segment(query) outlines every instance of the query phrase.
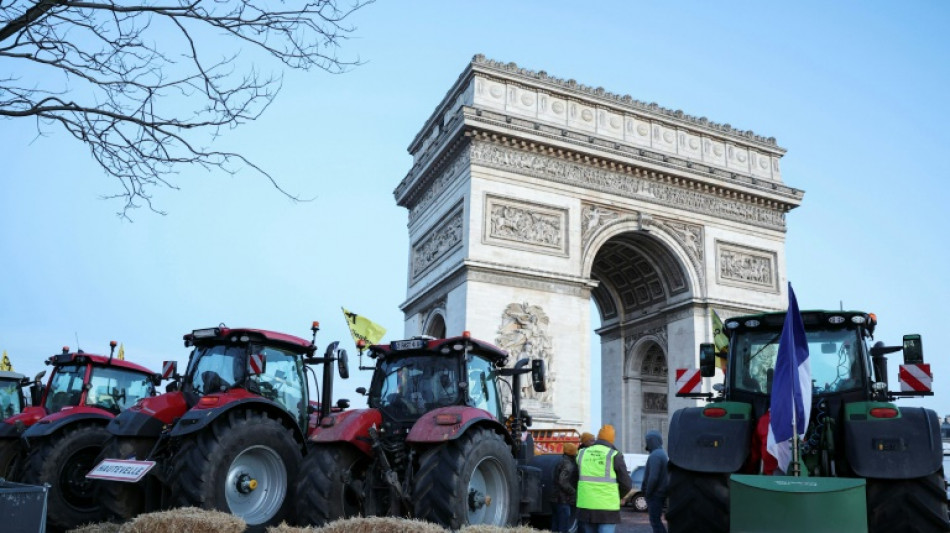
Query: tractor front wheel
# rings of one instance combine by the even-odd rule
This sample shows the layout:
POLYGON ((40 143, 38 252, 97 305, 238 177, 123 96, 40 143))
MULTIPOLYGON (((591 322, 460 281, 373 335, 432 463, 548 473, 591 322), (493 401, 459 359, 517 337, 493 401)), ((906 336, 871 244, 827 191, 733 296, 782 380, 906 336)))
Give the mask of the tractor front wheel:
POLYGON ((931 475, 913 479, 893 480, 867 479, 867 504, 869 533, 916 533, 945 532, 950 531, 950 521, 948 521, 947 504, 943 473, 942 469, 931 475))
POLYGON ((413 496, 415 517, 421 519, 438 523, 453 530, 461 529, 465 525, 484 524, 504 527, 515 524, 519 516, 519 498, 516 464, 510 448, 502 436, 488 429, 474 428, 456 440, 434 447, 423 454, 419 460, 419 469, 415 476, 413 496))
POLYGON ((370 462, 367 456, 352 446, 336 444, 337 445, 318 445, 311 448, 302 464, 296 487, 297 501, 296 506, 298 523, 306 526, 313 525, 319 527, 335 520, 359 516, 371 516, 375 514, 372 510, 364 510, 362 502, 363 498, 362 492, 370 462))
POLYGON ((289 481, 296 473, 301 460, 301 451, 290 430, 275 419, 254 411, 230 411, 201 431, 185 440, 172 460, 172 492, 175 506, 190 506, 227 512, 243 519, 252 530, 260 530, 290 518, 293 501, 293 486, 289 481))
MULTIPOLYGON (((145 479, 136 483, 105 481, 96 482, 96 489, 101 503, 107 513, 121 521, 126 521, 144 512, 146 508, 145 479)), ((105 459, 131 459, 144 460, 155 443, 155 439, 147 438, 112 437, 106 444, 102 452, 96 460, 96 464, 105 459)))
POLYGON ((81 524, 99 522, 104 518, 105 513, 95 496, 93 482, 84 476, 97 464, 96 460, 110 435, 104 426, 85 426, 68 427, 59 433, 31 441, 31 449, 24 462, 25 466, 22 482, 36 486, 47 482, 50 486, 47 496, 47 522, 50 527, 66 530, 77 527, 81 524))
POLYGON ((669 479, 667 519, 670 533, 728 533, 730 522, 729 511, 730 507, 728 481, 729 475, 720 473, 704 473, 685 470, 669 463, 669 479))

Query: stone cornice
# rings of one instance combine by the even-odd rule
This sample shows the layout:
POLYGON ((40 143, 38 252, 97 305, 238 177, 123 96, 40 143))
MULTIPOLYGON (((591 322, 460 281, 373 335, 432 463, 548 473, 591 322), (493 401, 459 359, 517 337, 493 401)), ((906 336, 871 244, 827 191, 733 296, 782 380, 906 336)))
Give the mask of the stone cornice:
POLYGON ((625 168, 645 171, 669 181, 681 183, 688 187, 712 191, 717 194, 777 207, 783 205, 785 213, 800 204, 804 191, 771 181, 712 167, 666 154, 587 134, 577 138, 574 132, 490 111, 472 108, 463 108, 459 111, 465 114, 465 135, 483 139, 500 140, 510 145, 553 155, 606 168, 625 168), (643 165, 637 166, 622 162, 608 156, 637 161, 643 165), (518 139, 517 133, 523 133, 538 140, 518 139), (591 156, 592 146, 594 150, 605 152, 603 157, 591 156), (674 176, 662 171, 660 166, 682 174, 674 176), (564 147, 564 143, 574 147, 564 147), (653 166, 655 170, 646 167, 653 166))

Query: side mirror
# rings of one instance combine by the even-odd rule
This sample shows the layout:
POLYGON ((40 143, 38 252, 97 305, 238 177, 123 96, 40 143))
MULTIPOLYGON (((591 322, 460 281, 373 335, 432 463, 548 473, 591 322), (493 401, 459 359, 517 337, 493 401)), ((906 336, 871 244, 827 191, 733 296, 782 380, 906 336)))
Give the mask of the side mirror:
POLYGON ((363 396, 365 396, 367 393, 367 389, 364 387, 359 387, 354 391, 363 396))
POLYGON ((699 360, 700 372, 701 377, 713 377, 715 374, 715 346, 711 343, 702 343, 700 346, 699 360))
POLYGON ((263 353, 251 353, 248 358, 248 374, 251 376, 258 376, 264 374, 266 370, 266 355, 263 353))
POLYGON ((167 384, 165 389, 166 393, 170 393, 179 391, 179 386, 178 382, 174 381, 167 384))
POLYGON ((338 369, 339 376, 343 379, 348 379, 349 375, 348 364, 348 355, 346 350, 340 350, 337 357, 338 369))
POLYGON ((920 364, 924 363, 922 344, 922 340, 919 334, 903 335, 903 350, 904 364, 920 364))
POLYGON ((344 410, 350 407, 350 401, 347 399, 342 399, 342 398, 337 400, 336 405, 339 409, 344 410))
POLYGON ((541 359, 533 359, 531 362, 531 371, 532 385, 535 392, 546 392, 546 375, 544 361, 541 359))

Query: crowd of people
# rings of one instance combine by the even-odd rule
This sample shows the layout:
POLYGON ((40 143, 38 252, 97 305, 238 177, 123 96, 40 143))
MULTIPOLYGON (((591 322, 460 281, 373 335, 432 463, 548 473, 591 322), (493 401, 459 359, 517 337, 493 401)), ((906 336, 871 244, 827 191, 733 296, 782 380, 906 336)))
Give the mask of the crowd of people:
MULTIPOLYGON (((564 444, 562 457, 554 469, 555 489, 553 499, 552 531, 570 533, 576 522, 579 533, 614 533, 617 524, 621 522, 620 509, 636 492, 622 454, 614 447, 615 431, 610 424, 602 426, 596 437, 588 431, 582 434, 579 446, 572 443, 564 444)), ((658 431, 652 430, 646 433, 646 449, 649 454, 646 464, 641 490, 646 498, 651 526, 654 533, 667 533, 661 517, 668 485, 667 470, 668 457, 662 446, 662 437, 658 431)))

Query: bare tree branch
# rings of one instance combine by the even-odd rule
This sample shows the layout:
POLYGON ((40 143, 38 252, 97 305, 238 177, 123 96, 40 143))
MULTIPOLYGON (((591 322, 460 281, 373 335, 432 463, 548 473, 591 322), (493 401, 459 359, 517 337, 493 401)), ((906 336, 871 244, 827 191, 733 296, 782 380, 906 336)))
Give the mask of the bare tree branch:
POLYGON ((37 135, 47 135, 60 127, 88 147, 95 161, 121 184, 119 192, 106 197, 124 201, 120 216, 128 218, 129 210, 144 206, 161 213, 152 203, 151 191, 156 187, 178 188, 172 179, 186 164, 234 173, 244 166, 263 176, 281 193, 296 201, 300 198, 281 187, 269 173, 239 154, 209 148, 221 133, 258 118, 279 92, 283 78, 259 72, 255 67, 242 63, 241 53, 263 53, 290 68, 341 73, 359 64, 359 60, 342 60, 336 52, 355 29, 344 24, 349 15, 375 0, 327 0, 271 2, 264 0, 141 0, 137 3, 49 0, 0 0, 0 119, 34 118, 37 135), (221 58, 222 43, 232 53, 221 58))

